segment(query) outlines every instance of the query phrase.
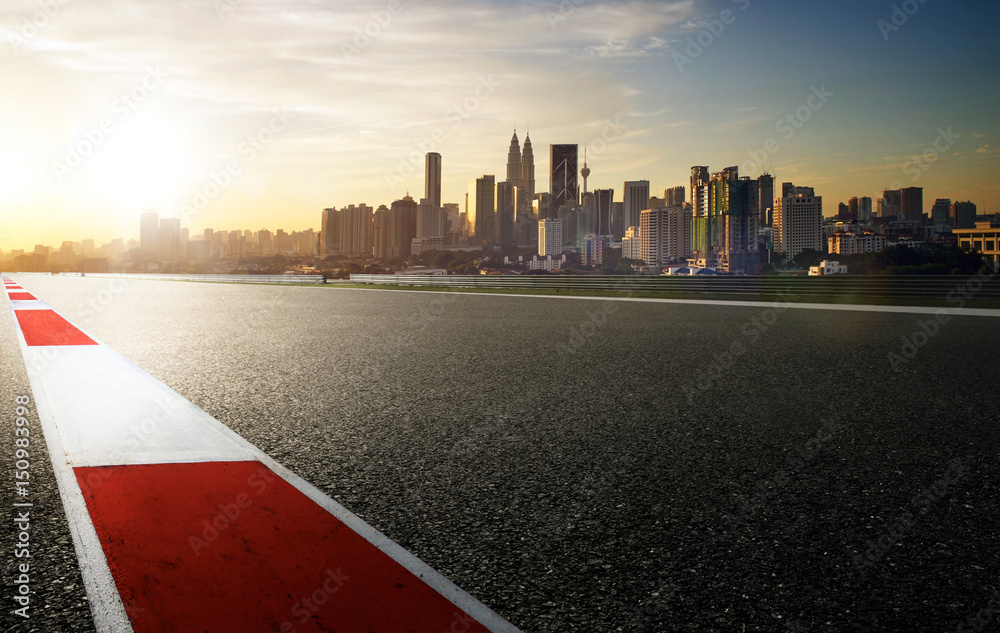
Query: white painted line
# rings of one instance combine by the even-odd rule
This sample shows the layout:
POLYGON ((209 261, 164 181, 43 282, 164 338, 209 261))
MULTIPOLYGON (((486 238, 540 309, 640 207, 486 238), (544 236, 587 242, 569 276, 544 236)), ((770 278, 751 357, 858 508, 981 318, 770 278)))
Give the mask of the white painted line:
POLYGON ((443 294, 453 294, 463 296, 482 296, 601 301, 616 301, 671 304, 706 305, 736 307, 769 308, 779 304, 783 308, 859 312, 870 312, 916 314, 938 314, 942 310, 947 314, 955 316, 969 316, 1000 317, 1000 309, 943 307, 939 306, 905 306, 853 304, 804 303, 785 301, 752 301, 700 299, 681 299, 630 297, 503 293, 493 292, 479 292, 473 289, 433 291, 390 288, 332 288, 315 288, 322 290, 397 292, 419 293, 428 295, 443 294))

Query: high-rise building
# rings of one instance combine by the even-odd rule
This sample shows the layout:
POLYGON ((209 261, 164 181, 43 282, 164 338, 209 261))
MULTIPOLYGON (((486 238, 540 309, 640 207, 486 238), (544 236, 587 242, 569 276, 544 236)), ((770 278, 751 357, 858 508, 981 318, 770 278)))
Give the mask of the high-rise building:
POLYGON ((441 164, 441 154, 434 152, 426 153, 425 162, 425 193, 424 198, 428 199, 436 207, 441 207, 441 181, 442 177, 441 164))
POLYGON ((376 259, 386 259, 391 256, 390 241, 390 225, 389 218, 390 210, 382 204, 373 214, 373 254, 376 259))
POLYGON ((795 187, 788 183, 789 187, 782 189, 788 195, 775 199, 774 228, 774 250, 785 254, 790 261, 806 248, 820 252, 824 251, 822 225, 823 221, 822 208, 822 197, 815 195, 812 187, 795 187))
POLYGON ((373 209, 365 204, 356 206, 352 204, 340 211, 338 219, 339 232, 339 254, 354 257, 371 257, 373 252, 373 209))
POLYGON ((533 202, 535 198, 535 170, 533 152, 529 134, 526 135, 521 158, 521 181, 519 186, 521 190, 518 195, 519 199, 519 210, 523 210, 527 213, 531 212, 533 202))
POLYGON ((518 138, 515 130, 510 142, 508 153, 506 179, 513 187, 520 187, 523 173, 522 164, 522 156, 518 138))
POLYGON ((640 243, 639 258, 651 266, 659 266, 686 258, 690 253, 691 220, 693 212, 680 206, 651 208, 642 211, 640 216, 639 245, 640 243))
POLYGON ((612 231, 611 235, 613 240, 621 240, 625 235, 629 227, 625 226, 624 202, 612 202, 611 207, 611 223, 612 231))
POLYGON ((936 199, 932 207, 931 215, 932 223, 937 226, 944 226, 948 225, 951 206, 951 199, 936 199))
POLYGON ((591 232, 596 235, 607 236, 612 236, 612 207, 614 200, 614 189, 599 189, 594 191, 592 195, 591 216, 591 232))
POLYGON ((975 204, 971 202, 960 202, 956 201, 951 208, 950 219, 952 228, 958 228, 962 229, 975 227, 975 221, 977 214, 977 208, 975 204))
POLYGON ((676 186, 665 189, 664 196, 666 207, 683 206, 686 201, 685 196, 685 186, 676 186))
POLYGON ((691 172, 690 193, 693 215, 700 216, 707 214, 707 190, 703 188, 706 187, 710 179, 708 166, 691 166, 691 172))
POLYGON ((509 181, 505 181, 496 184, 495 197, 495 212, 494 243, 502 247, 513 246, 515 241, 515 219, 516 189, 515 184, 509 181))
POLYGON ((901 220, 912 222, 920 222, 923 218, 923 200, 922 187, 909 187, 899 190, 901 220))
POLYGON ((638 226, 640 221, 640 215, 642 211, 649 208, 650 191, 648 179, 638 181, 628 181, 624 182, 623 191, 623 198, 625 218, 624 219, 628 226, 638 226))
POLYGON ((574 144, 552 144, 550 148, 550 193, 549 216, 556 217, 561 206, 574 207, 578 205, 579 193, 577 182, 578 161, 578 146, 574 144))
POLYGON ((872 198, 865 196, 858 199, 858 221, 867 222, 871 220, 873 213, 872 202, 872 198))
POLYGON ((340 254, 340 221, 339 216, 340 212, 335 208, 324 208, 321 217, 321 230, 322 238, 321 253, 327 255, 340 254))
POLYGON ((713 260, 726 272, 747 273, 753 272, 759 262, 758 235, 760 206, 758 200, 758 182, 747 177, 739 178, 735 166, 713 174, 708 184, 701 186, 701 203, 705 208, 705 214, 692 217, 692 229, 691 248, 707 261, 713 260))
POLYGON ((539 221, 538 228, 538 253, 540 256, 553 255, 560 255, 563 251, 563 225, 562 220, 547 218, 539 221))
POLYGON ((412 240, 416 236, 417 212, 418 204, 411 196, 407 195, 402 199, 394 201, 390 206, 388 218, 389 228, 389 256, 407 259, 411 254, 412 240))
POLYGON ((601 265, 603 262, 603 251, 607 244, 607 239, 605 236, 590 234, 582 239, 581 248, 581 263, 584 265, 601 265))
POLYGON ((159 254, 164 257, 176 258, 182 256, 181 235, 181 220, 178 218, 161 218, 159 225, 159 254))
POLYGON ((441 208, 433 204, 431 200, 425 198, 420 200, 417 210, 417 217, 416 238, 431 238, 444 237, 446 232, 447 219, 445 211, 441 208))
POLYGON ((757 178, 758 186, 759 214, 758 222, 760 227, 771 226, 773 222, 774 181, 773 175, 765 173, 757 178))
POLYGON ((900 190, 884 190, 883 195, 882 210, 879 217, 895 217, 900 220, 904 219, 901 215, 901 194, 900 190))
POLYGON ((492 245, 494 241, 495 190, 495 175, 485 175, 469 182, 467 217, 469 232, 469 243, 476 245, 492 245))
POLYGON ((140 248, 147 251, 156 252, 159 248, 159 217, 157 211, 147 211, 141 214, 140 221, 140 248))
POLYGON ((629 227, 621 241, 621 258, 629 260, 639 260, 641 251, 641 226, 629 227))

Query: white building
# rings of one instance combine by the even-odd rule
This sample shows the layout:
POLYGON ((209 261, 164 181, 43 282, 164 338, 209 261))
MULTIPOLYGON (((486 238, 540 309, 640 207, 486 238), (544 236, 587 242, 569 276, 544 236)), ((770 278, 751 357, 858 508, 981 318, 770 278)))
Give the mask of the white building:
POLYGON ((682 260, 691 253, 691 211, 680 207, 669 208, 655 208, 642 211, 640 222, 640 259, 650 266, 661 266, 672 261, 682 260))
POLYGON ((784 253, 790 261, 806 248, 823 252, 823 231, 822 196, 816 196, 812 187, 791 187, 787 197, 776 198, 774 210, 774 251, 784 253))
MULTIPOLYGON (((519 256, 517 261, 526 265, 529 270, 545 270, 550 271, 559 269, 563 267, 566 261, 566 254, 559 257, 548 256, 544 258, 540 258, 536 255, 529 260, 525 260, 523 256, 519 256)), ((513 260, 505 256, 504 262, 507 265, 513 264, 513 260)))
POLYGON ((547 218, 538 222, 538 254, 542 256, 553 255, 560 255, 563 251, 563 220, 547 218))
POLYGON ((840 265, 838 261, 834 261, 822 260, 819 266, 810 267, 808 275, 813 276, 819 276, 835 274, 847 274, 847 266, 840 265))
POLYGON ((584 265, 599 265, 603 263, 603 251, 607 244, 607 240, 605 236, 591 234, 584 237, 581 244, 581 263, 584 265))
POLYGON ((640 245, 641 230, 639 226, 630 226, 626 231, 621 246, 622 250, 621 259, 640 260, 640 245))

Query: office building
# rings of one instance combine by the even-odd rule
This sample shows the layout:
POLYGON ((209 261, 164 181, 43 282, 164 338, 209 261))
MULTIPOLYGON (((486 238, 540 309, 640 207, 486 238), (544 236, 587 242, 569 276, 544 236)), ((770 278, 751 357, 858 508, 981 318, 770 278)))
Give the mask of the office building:
POLYGON ((664 196, 665 204, 667 207, 684 206, 686 201, 685 196, 685 186, 677 186, 665 189, 664 196))
POLYGON ((585 236, 581 243, 581 250, 580 252, 582 264, 592 266, 603 264, 603 254, 604 250, 607 245, 607 238, 604 236, 590 234, 585 236))
POLYGON ((638 226, 640 222, 640 215, 642 211, 649 208, 650 191, 648 179, 639 181, 625 181, 623 188, 623 200, 626 226, 638 226))
POLYGON ((758 223, 760 227, 770 227, 773 223, 773 201, 775 197, 774 192, 774 176, 764 172, 757 180, 759 211, 758 223))
POLYGON ((951 226, 954 228, 973 228, 976 224, 977 206, 971 202, 956 202, 952 204, 950 215, 951 226))
POLYGON ((434 152, 426 153, 425 162, 425 193, 424 198, 430 201, 433 206, 437 207, 441 207, 441 182, 442 178, 441 163, 441 154, 434 152))
POLYGON ((691 224, 692 212, 682 207, 677 206, 668 208, 660 207, 643 210, 640 215, 639 241, 640 245, 639 258, 648 265, 656 267, 686 258, 691 253, 691 224))
POLYGON ((598 189, 593 192, 591 196, 591 216, 590 220, 591 232, 597 235, 612 236, 612 209, 614 201, 614 189, 598 189))
POLYGON ((923 196, 921 187, 909 187, 899 190, 901 220, 912 222, 920 222, 923 218, 923 196))
POLYGON ((577 183, 578 157, 578 146, 574 144, 552 144, 550 148, 550 186, 549 217, 556 217, 561 206, 574 207, 578 205, 579 191, 577 183))
POLYGON ((936 199, 932 206, 931 215, 931 223, 936 226, 942 227, 949 225, 949 218, 951 207, 951 199, 936 199))
POLYGON ((547 218, 539 221, 538 228, 538 254, 542 256, 551 255, 560 255, 563 251, 563 225, 562 220, 547 218))
POLYGON ((515 230, 516 188, 515 184, 509 181, 505 181, 496 184, 495 191, 495 212, 494 243, 501 247, 509 247, 515 244, 515 230))
POLYGON ((485 175, 469 182, 467 217, 469 244, 491 246, 494 242, 495 186, 495 175, 485 175))
MULTIPOLYGON (((973 250, 982 254, 984 260, 993 272, 1000 272, 1000 226, 995 225, 990 220, 974 222, 972 227, 963 227, 955 228, 954 232, 958 239, 959 247, 966 250, 973 250)), ((973 204, 971 203, 955 203, 959 204, 973 204)))
POLYGON ((373 208, 363 204, 356 206, 352 204, 340 211, 339 216, 339 254, 351 257, 371 257, 373 253, 373 208))
POLYGON ((823 253, 822 208, 822 197, 814 194, 813 187, 790 187, 783 189, 784 197, 775 199, 774 228, 774 250, 785 254, 788 260, 794 259, 802 250, 811 249, 823 253))
POLYGON ((152 252, 156 252, 159 248, 159 220, 158 213, 154 211, 147 211, 141 214, 140 221, 140 248, 152 252))

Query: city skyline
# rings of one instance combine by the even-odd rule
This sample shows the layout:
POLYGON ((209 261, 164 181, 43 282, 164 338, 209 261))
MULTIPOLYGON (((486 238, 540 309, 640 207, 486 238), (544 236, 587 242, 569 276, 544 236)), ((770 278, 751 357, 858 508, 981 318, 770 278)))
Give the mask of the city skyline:
POLYGON ((209 227, 316 229, 321 209, 363 203, 376 207, 410 195, 422 198, 426 152, 441 153, 442 202, 462 202, 470 179, 504 172, 504 148, 513 129, 533 139, 538 190, 549 167, 544 147, 576 143, 589 168, 588 190, 621 189, 625 181, 649 180, 651 194, 689 182, 690 165, 739 166, 741 175, 774 174, 776 180, 810 184, 828 201, 827 216, 838 202, 910 185, 924 188, 926 213, 935 197, 973 201, 982 213, 996 212, 1000 186, 988 179, 999 126, 992 119, 1000 92, 987 81, 1000 58, 985 31, 995 8, 913 3, 914 12, 854 2, 825 7, 740 2, 604 2, 443 4, 425 8, 392 1, 311 6, 216 1, 202 6, 167 7, 137 1, 129 13, 103 7, 15 2, 0 9, 0 21, 11 38, 2 72, 7 84, 21 87, 3 98, 0 156, 0 251, 71 240, 134 237, 142 211, 180 218, 194 235, 209 227), (927 49, 927 44, 955 35, 962 28, 961 45, 927 49), (191 38, 172 35, 183 26, 191 38))

